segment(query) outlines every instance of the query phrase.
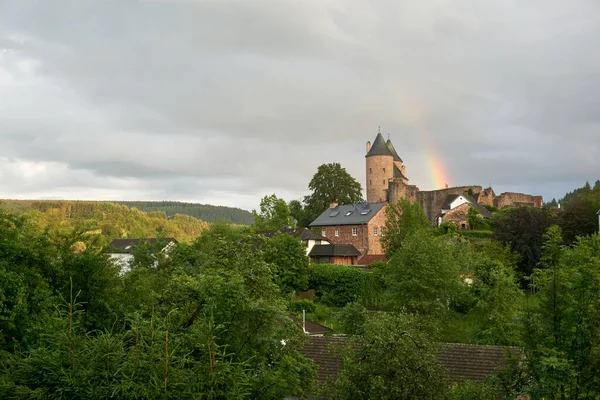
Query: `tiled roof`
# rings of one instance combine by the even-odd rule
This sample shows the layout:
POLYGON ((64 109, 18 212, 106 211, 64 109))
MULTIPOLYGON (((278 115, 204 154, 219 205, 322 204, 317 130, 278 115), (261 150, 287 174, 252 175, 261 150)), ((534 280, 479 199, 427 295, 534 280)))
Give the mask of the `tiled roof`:
POLYGON ((388 262, 387 256, 383 255, 372 255, 366 254, 361 257, 357 260, 357 264, 360 265, 368 265, 375 262, 388 262))
POLYGON ((326 244, 324 245, 314 245, 311 250, 309 254, 310 257, 329 257, 338 256, 357 257, 362 254, 352 245, 348 244, 326 244))
MULTIPOLYGON (((439 346, 438 358, 443 367, 447 370, 453 380, 466 379, 481 381, 488 377, 499 373, 506 365, 508 355, 518 355, 522 352, 517 347, 464 344, 444 343, 439 346)), ((313 336, 307 344, 299 350, 302 355, 314 361, 318 368, 316 380, 321 384, 325 383, 328 378, 335 379, 341 370, 341 361, 335 353, 335 346, 342 346, 346 344, 347 337, 341 336, 332 337, 322 336, 313 336)))
POLYGON ((482 381, 486 378, 500 372, 506 365, 508 355, 516 355, 520 353, 519 349, 515 347, 465 344, 443 343, 438 354, 438 359, 448 372, 453 379, 466 379, 482 381))
POLYGON ((366 155, 366 157, 375 156, 389 156, 393 157, 393 153, 391 152, 382 135, 379 132, 369 151, 366 155))
POLYGON ((333 208, 330 208, 325 211, 310 224, 310 226, 323 226, 346 225, 360 225, 368 223, 384 206, 386 202, 378 202, 376 203, 364 203, 344 205, 339 205, 333 208))
MULTIPOLYGON (((321 334, 332 332, 332 329, 305 318, 305 333, 310 335, 321 334)), ((298 317, 293 314, 289 314, 289 317, 301 327, 302 327, 302 318, 298 317)))
POLYGON ((325 384, 328 379, 336 379, 341 369, 341 360, 335 353, 336 347, 340 347, 346 344, 347 337, 325 336, 311 336, 310 341, 300 349, 300 353, 305 357, 314 361, 317 367, 317 373, 316 380, 321 384, 325 384))
MULTIPOLYGON (((132 247, 138 246, 142 240, 151 244, 154 244, 160 239, 156 238, 147 238, 143 239, 137 238, 135 239, 115 239, 109 244, 109 248, 110 248, 119 252, 124 252, 128 253, 131 252, 132 247)), ((172 243, 170 242, 178 243, 175 238, 169 237, 171 238, 167 238, 161 239, 167 244, 172 243)))
POLYGON ((394 157, 394 161, 404 162, 402 160, 395 149, 390 139, 388 139, 386 143, 386 144, 393 155, 394 157))

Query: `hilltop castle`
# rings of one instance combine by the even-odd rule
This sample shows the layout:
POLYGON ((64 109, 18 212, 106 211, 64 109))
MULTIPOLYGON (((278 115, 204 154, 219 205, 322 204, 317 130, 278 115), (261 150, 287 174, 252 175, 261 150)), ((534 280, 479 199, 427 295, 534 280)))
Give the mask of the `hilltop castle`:
POLYGON ((528 194, 507 192, 497 196, 491 187, 484 189, 479 185, 453 187, 429 191, 422 191, 415 185, 410 185, 407 176, 406 167, 390 140, 386 141, 379 132, 373 143, 367 141, 366 148, 366 190, 368 203, 381 202, 395 203, 402 198, 419 203, 433 224, 440 222, 439 218, 452 203, 459 196, 465 196, 466 201, 482 206, 486 205, 500 208, 512 206, 529 206, 542 207, 542 197, 528 194))
POLYGON ((469 228, 469 210, 474 207, 483 218, 490 218, 491 212, 484 206, 493 206, 499 208, 511 206, 530 206, 541 207, 543 197, 520 193, 503 193, 497 197, 491 187, 484 189, 480 186, 462 186, 422 192, 416 185, 409 184, 406 167, 390 140, 386 142, 380 132, 373 143, 366 142, 366 183, 367 201, 363 203, 340 205, 334 203, 309 225, 321 233, 321 237, 331 244, 321 244, 313 246, 309 254, 314 263, 330 263, 356 265, 368 265, 375 261, 385 260, 381 240, 385 233, 387 203, 395 203, 402 199, 418 202, 433 225, 438 226, 443 222, 453 222, 460 230, 469 228))

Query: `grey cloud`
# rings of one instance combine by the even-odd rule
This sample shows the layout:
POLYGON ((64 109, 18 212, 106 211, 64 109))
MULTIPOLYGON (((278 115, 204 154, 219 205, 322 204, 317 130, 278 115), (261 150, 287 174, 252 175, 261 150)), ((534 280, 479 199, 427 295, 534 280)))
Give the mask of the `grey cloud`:
POLYGON ((224 200, 237 192, 246 203, 272 191, 300 198, 319 163, 339 161, 364 184, 364 141, 373 139, 378 124, 388 133, 407 164, 410 182, 431 189, 429 158, 438 153, 452 184, 494 184, 496 191, 521 189, 553 197, 598 177, 600 153, 599 125, 600 55, 596 50, 600 33, 600 7, 594 0, 519 2, 515 0, 482 2, 448 0, 434 3, 383 1, 316 1, 290 2, 270 0, 107 1, 69 0, 57 1, 9 0, 0 5, 0 48, 11 48, 10 55, 0 53, 0 103, 0 156, 68 165, 65 175, 90 173, 97 179, 131 179, 141 185, 137 196, 191 195, 224 200))

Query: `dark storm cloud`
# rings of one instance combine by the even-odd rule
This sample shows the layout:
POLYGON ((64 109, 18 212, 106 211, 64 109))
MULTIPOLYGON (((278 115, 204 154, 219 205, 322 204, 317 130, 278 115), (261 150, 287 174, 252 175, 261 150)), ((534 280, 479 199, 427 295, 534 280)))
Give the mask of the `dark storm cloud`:
POLYGON ((339 161, 360 181, 364 181, 364 141, 373 139, 380 124, 388 132, 407 165, 410 181, 424 189, 432 189, 427 159, 436 154, 445 167, 451 184, 492 184, 497 191, 520 190, 553 197, 598 177, 600 153, 600 54, 597 50, 600 33, 600 8, 595 1, 458 1, 424 2, 314 0, 298 1, 255 0, 117 1, 65 0, 54 1, 6 0, 0 3, 0 158, 2 197, 62 195, 61 187, 77 194, 111 198, 163 198, 224 202, 254 208, 262 195, 273 192, 288 198, 301 197, 319 163, 339 161))

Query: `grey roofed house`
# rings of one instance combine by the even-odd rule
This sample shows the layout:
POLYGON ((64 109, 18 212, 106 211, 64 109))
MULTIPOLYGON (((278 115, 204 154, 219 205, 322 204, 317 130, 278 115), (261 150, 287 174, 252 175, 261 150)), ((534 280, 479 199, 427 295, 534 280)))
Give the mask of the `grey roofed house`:
MULTIPOLYGON (((147 242, 151 244, 155 244, 160 239, 156 238, 149 238, 143 239, 138 238, 134 239, 115 239, 108 245, 112 253, 131 253, 134 246, 138 246, 141 242, 147 242)), ((166 246, 172 243, 176 244, 179 242, 174 238, 171 237, 162 239, 166 246)))
POLYGON ((370 149, 366 155, 366 157, 375 156, 395 156, 390 149, 390 147, 386 144, 385 140, 379 132, 376 138, 370 149))
POLYGON ((339 205, 333 208, 330 208, 324 212, 308 226, 324 226, 347 225, 359 225, 366 224, 383 208, 386 203, 384 202, 379 202, 375 203, 364 203, 345 205, 339 205))
POLYGON ((362 255, 353 245, 347 244, 327 244, 323 245, 314 245, 309 254, 310 257, 358 257, 362 255))
POLYGON ((460 195, 448 195, 445 200, 441 208, 442 211, 449 211, 451 206, 452 202, 454 202, 457 198, 462 197, 479 211, 482 217, 487 218, 491 218, 491 212, 481 204, 477 202, 474 198, 466 194, 460 195))

